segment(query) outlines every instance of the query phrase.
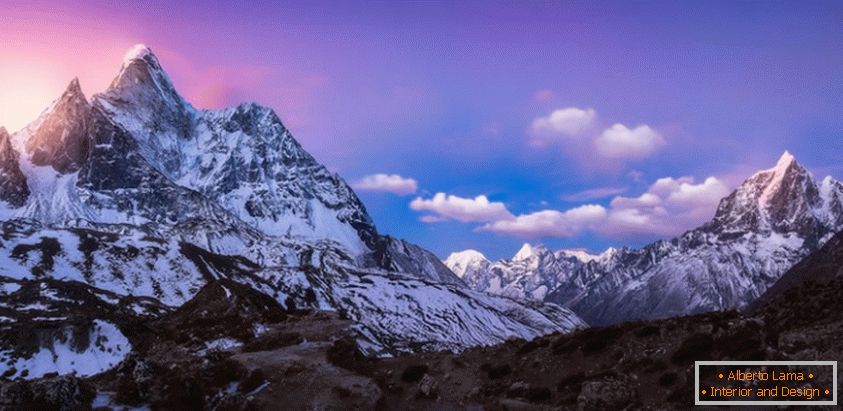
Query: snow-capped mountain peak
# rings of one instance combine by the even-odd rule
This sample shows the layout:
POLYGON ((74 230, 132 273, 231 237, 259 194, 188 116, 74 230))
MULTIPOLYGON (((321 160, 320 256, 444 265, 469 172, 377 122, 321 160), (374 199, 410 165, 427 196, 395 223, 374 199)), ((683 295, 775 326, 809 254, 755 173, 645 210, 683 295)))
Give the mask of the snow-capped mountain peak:
POLYGON ((795 158, 789 151, 790 150, 785 150, 778 160, 776 165, 772 168, 775 170, 780 170, 785 169, 797 160, 795 158))
POLYGON ((189 139, 194 126, 196 114, 195 109, 178 94, 172 82, 151 50, 143 46, 136 46, 129 52, 119 72, 106 91, 93 97, 93 105, 103 110, 111 118, 134 136, 141 149, 141 153, 151 165, 170 178, 177 178, 170 173, 170 168, 177 166, 178 154, 181 150, 181 141, 189 139))
POLYGON ((150 48, 143 44, 136 44, 129 49, 125 54, 123 60, 123 67, 128 66, 132 61, 136 60, 143 59, 150 55, 154 56, 150 48))
POLYGON ((94 97, 94 104, 134 137, 146 162, 178 185, 200 193, 221 205, 237 218, 266 234, 276 236, 288 235, 321 240, 331 239, 342 244, 351 255, 359 256, 374 248, 377 233, 362 204, 347 184, 320 164, 301 147, 273 110, 249 102, 223 110, 196 110, 179 96, 156 57, 148 48, 136 47, 107 91, 94 97))
POLYGON ((580 261, 584 263, 597 259, 600 256, 591 254, 587 251, 582 249, 563 249, 556 252, 557 257, 564 258, 575 258, 580 261))
POLYGON ((442 262, 459 277, 462 278, 466 272, 473 268, 489 263, 488 259, 483 254, 475 250, 470 249, 452 253, 442 262))
POLYGON ((524 261, 535 257, 539 257, 544 254, 550 251, 543 245, 532 245, 528 243, 524 243, 517 253, 513 256, 512 261, 524 261))
POLYGON ((78 170, 84 160, 88 145, 88 125, 91 106, 82 91, 78 79, 74 78, 63 93, 38 119, 16 135, 15 142, 18 150, 29 154, 32 163, 38 166, 52 166, 56 171, 65 174, 78 170))
POLYGON ((553 252, 543 245, 532 245, 526 242, 511 259, 504 259, 492 262, 488 260, 477 251, 469 250, 452 254, 445 261, 446 266, 463 279, 468 286, 478 291, 483 291, 491 294, 526 300, 542 300, 550 290, 555 288, 580 266, 596 258, 582 250, 561 250, 553 252))
POLYGON ((780 158, 774 167, 757 172, 750 177, 733 192, 721 201, 716 212, 714 219, 706 225, 706 229, 713 232, 732 233, 749 231, 786 233, 795 232, 806 238, 819 225, 826 225, 830 223, 822 211, 831 199, 822 193, 810 172, 801 165, 787 150, 780 158))
POLYGON ((758 196, 759 206, 764 207, 768 206, 768 202, 772 200, 780 191, 788 188, 783 186, 787 181, 785 180, 791 175, 807 176, 810 177, 810 173, 796 161, 795 157, 786 150, 773 168, 757 173, 758 180, 766 179, 766 183, 758 196))

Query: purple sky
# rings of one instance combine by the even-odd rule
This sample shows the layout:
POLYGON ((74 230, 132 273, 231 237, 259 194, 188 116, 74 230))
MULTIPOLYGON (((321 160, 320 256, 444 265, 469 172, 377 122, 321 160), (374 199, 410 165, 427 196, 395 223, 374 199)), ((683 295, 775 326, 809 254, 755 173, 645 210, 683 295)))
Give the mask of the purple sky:
POLYGON ((637 245, 676 234, 711 217, 718 198, 755 170, 772 166, 786 148, 818 176, 843 176, 843 5, 839 2, 579 2, 275 2, 220 5, 142 2, 118 7, 106 2, 8 3, 0 0, 0 76, 9 86, 0 88, 0 124, 14 130, 36 115, 76 75, 88 95, 104 89, 119 67, 122 53, 136 42, 151 46, 184 95, 198 107, 223 107, 250 99, 274 108, 306 149, 356 187, 381 231, 419 243, 443 257, 455 250, 474 247, 492 257, 511 256, 523 241, 542 242, 552 247, 584 247, 596 251, 611 245, 637 245))

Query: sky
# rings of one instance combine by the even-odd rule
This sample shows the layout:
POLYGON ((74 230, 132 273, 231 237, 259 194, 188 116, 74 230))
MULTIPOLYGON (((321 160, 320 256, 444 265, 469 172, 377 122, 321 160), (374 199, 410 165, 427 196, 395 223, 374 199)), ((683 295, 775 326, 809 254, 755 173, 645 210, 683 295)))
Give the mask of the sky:
POLYGON ((816 176, 843 177, 843 5, 840 1, 770 2, 608 2, 388 1, 234 2, 213 5, 189 2, 10 2, 0 1, 0 126, 15 131, 34 119, 77 76, 87 96, 105 89, 120 67, 124 52, 138 42, 153 49, 178 90, 197 108, 220 108, 251 100, 272 107, 304 148, 355 188, 381 232, 414 241, 444 258, 451 252, 471 248, 497 259, 512 256, 523 242, 598 252, 610 246, 640 246, 659 238, 670 238, 711 218, 720 198, 757 170, 770 168, 787 149, 816 176))

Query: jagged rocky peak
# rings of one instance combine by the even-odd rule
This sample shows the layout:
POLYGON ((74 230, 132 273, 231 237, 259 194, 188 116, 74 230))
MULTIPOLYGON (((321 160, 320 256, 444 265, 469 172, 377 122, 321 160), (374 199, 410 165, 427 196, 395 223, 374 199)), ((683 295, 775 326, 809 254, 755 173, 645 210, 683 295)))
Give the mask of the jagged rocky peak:
POLYGON ((532 245, 528 243, 524 243, 517 253, 513 256, 512 261, 524 261, 536 257, 540 257, 550 251, 543 245, 532 245))
POLYGON ((61 173, 65 174, 76 171, 81 167, 88 147, 88 126, 91 110, 91 106, 82 91, 78 79, 73 79, 61 97, 32 125, 27 129, 28 137, 25 142, 25 151, 30 154, 32 163, 41 166, 49 165, 61 173))
POLYGON ((113 97, 131 97, 136 98, 143 95, 157 99, 164 99, 173 105, 186 105, 185 101, 178 95, 169 77, 163 69, 159 61, 151 49, 144 45, 139 44, 132 47, 125 55, 120 71, 104 94, 113 97))
POLYGON ((774 167, 756 173, 748 179, 732 193, 721 201, 714 218, 705 228, 718 232, 778 232, 783 233, 794 232, 808 238, 820 226, 834 225, 822 211, 839 191, 839 186, 835 187, 832 179, 825 183, 830 189, 823 194, 811 175, 795 158, 791 153, 785 151, 774 167))
POLYGON ((236 217, 264 233, 275 236, 296 236, 322 240, 329 239, 343 244, 353 255, 360 255, 373 248, 378 234, 364 207, 349 186, 338 176, 330 172, 302 148, 272 109, 248 103, 222 110, 196 110, 179 95, 155 55, 146 46, 137 46, 128 52, 120 72, 107 91, 94 97, 94 104, 131 135, 138 146, 140 155, 155 169, 179 185, 198 192, 224 207, 236 217))
POLYGON ((194 125, 195 111, 177 92, 170 79, 151 50, 143 45, 136 45, 126 53, 121 69, 106 91, 93 97, 93 104, 103 109, 110 117, 133 135, 143 151, 145 158, 157 157, 153 165, 164 165, 158 170, 173 178, 166 168, 179 168, 179 141, 189 139, 194 125))
POLYGON ((29 191, 25 177, 21 171, 19 165, 19 153, 12 147, 11 137, 4 127, 0 127, 0 201, 3 201, 14 207, 18 207, 24 204, 29 195, 29 191))
POLYGON ((584 249, 564 249, 556 251, 555 255, 558 258, 573 258, 581 262, 585 263, 594 260, 598 259, 602 255, 595 255, 590 253, 584 249))

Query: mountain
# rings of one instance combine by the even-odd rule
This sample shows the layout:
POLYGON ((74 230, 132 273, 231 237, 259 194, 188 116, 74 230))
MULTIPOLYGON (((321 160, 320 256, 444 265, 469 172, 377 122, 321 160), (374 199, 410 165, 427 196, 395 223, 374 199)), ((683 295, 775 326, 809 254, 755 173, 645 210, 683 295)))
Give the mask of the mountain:
POLYGON ((568 281, 551 292, 546 299, 570 308, 592 324, 610 324, 633 320, 654 319, 719 310, 744 307, 760 296, 797 262, 820 247, 843 227, 843 185, 829 177, 817 183, 808 171, 789 153, 785 152, 774 167, 754 174, 721 202, 712 220, 669 241, 658 241, 639 249, 619 249, 607 259, 588 262, 574 272, 568 281))
POLYGON ((29 196, 29 189, 27 185, 26 179, 21 171, 18 159, 19 153, 12 147, 11 138, 5 128, 0 127, 0 201, 4 202, 6 206, 0 208, 7 209, 22 206, 29 196))
POLYGON ((843 276, 843 232, 840 232, 827 242, 818 250, 800 261, 790 269, 774 284, 765 291, 763 295, 751 303, 747 308, 748 312, 755 313, 788 299, 788 293, 800 287, 806 290, 810 286, 819 286, 836 281, 839 283, 843 276))
POLYGON ((451 253, 443 263, 454 273, 461 278, 465 278, 467 274, 478 271, 484 271, 491 262, 482 253, 476 250, 469 249, 463 251, 451 253))
POLYGON ((560 250, 553 252, 542 245, 532 245, 525 243, 519 251, 510 259, 505 259, 494 262, 488 260, 480 253, 474 250, 469 250, 453 253, 444 261, 445 265, 466 282, 472 289, 495 295, 501 295, 521 300, 542 301, 550 291, 570 281, 573 273, 587 262, 606 257, 611 250, 599 256, 592 255, 582 250, 560 250))
POLYGON ((815 251, 843 227, 843 185, 829 176, 818 182, 789 152, 785 152, 774 167, 755 173, 721 201, 712 220, 669 241, 657 241, 639 249, 610 249, 597 256, 578 251, 562 250, 555 253, 541 246, 524 245, 512 259, 490 262, 477 251, 456 252, 443 261, 474 290, 525 300, 543 300, 557 303, 569 308, 593 325, 607 325, 625 321, 655 319, 727 309, 742 308, 760 296, 779 279, 784 272, 807 255, 815 251))
POLYGON ((71 82, 64 93, 30 125, 11 136, 0 128, 0 288, 0 327, 5 335, 39 336, 34 339, 0 338, 0 373, 9 378, 34 378, 54 372, 99 373, 146 345, 138 326, 170 314, 212 291, 217 295, 260 294, 286 311, 331 310, 350 320, 358 342, 368 354, 384 355, 421 350, 457 349, 500 342, 512 337, 527 338, 586 326, 575 314, 554 304, 524 303, 472 291, 433 254, 416 245, 380 234, 357 196, 346 183, 307 153, 271 109, 250 103, 222 110, 199 110, 179 96, 156 56, 146 46, 137 46, 128 52, 117 76, 106 91, 86 99, 77 80, 71 82), (98 366, 83 369, 79 362, 93 360, 98 366))

